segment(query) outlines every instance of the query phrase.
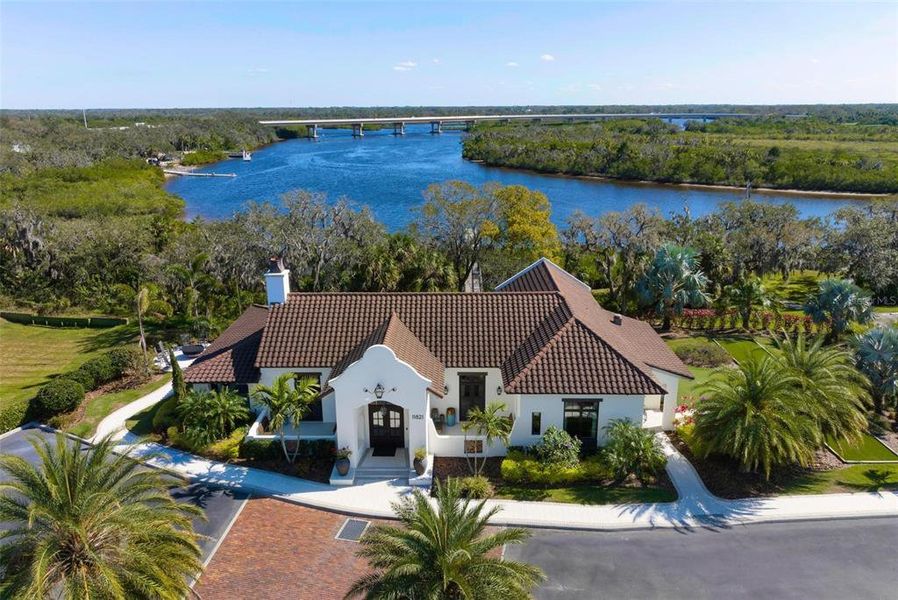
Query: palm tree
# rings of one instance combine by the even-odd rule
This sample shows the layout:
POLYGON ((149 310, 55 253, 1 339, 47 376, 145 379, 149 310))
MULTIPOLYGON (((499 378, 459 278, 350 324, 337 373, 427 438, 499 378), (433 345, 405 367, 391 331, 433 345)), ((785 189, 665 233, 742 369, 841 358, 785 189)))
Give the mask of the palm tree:
POLYGON ((530 598, 532 588, 545 578, 536 566, 502 559, 495 551, 504 545, 522 543, 531 535, 522 528, 507 528, 487 535, 488 521, 500 510, 499 506, 486 511, 484 502, 461 499, 457 482, 453 479, 445 484, 437 483, 435 505, 419 490, 393 507, 402 526, 375 525, 362 537, 359 555, 367 559, 373 571, 355 582, 346 597, 364 597, 370 600, 407 598, 494 600, 512 600, 530 598))
POLYGON ((177 410, 188 438, 198 445, 202 446, 227 436, 242 422, 249 418, 250 412, 246 399, 230 389, 224 389, 219 391, 205 392, 191 392, 177 406, 177 410))
MULTIPOLYGON (((510 442, 510 437, 513 427, 513 419, 509 416, 500 414, 507 408, 505 403, 497 401, 486 406, 485 410, 476 407, 468 412, 468 421, 462 426, 466 432, 473 429, 480 436, 484 437, 484 453, 497 439, 506 447, 510 442)), ((474 460, 472 472, 476 475, 480 475, 486 463, 485 459, 478 465, 477 453, 474 453, 474 460)))
POLYGON ((824 337, 820 336, 809 345, 801 332, 794 340, 785 332, 783 338, 775 340, 777 355, 783 366, 796 376, 805 398, 806 405, 810 410, 823 437, 850 441, 859 439, 867 426, 864 410, 865 400, 868 396, 866 390, 866 380, 854 365, 852 353, 836 346, 824 346, 824 337))
POLYGON ((672 315, 681 314, 686 306, 700 307, 706 305, 709 300, 703 289, 707 284, 707 279, 697 266, 696 254, 692 249, 664 243, 658 250, 646 273, 640 280, 637 288, 641 301, 645 304, 654 306, 655 311, 663 317, 662 329, 670 330, 672 315))
POLYGON ((808 299, 804 307, 805 314, 809 315, 815 323, 829 323, 830 331, 827 341, 832 342, 837 341, 848 328, 851 322, 868 323, 873 320, 872 307, 872 299, 868 294, 849 279, 840 280, 834 279, 828 279, 820 282, 818 293, 808 299))
POLYGON ((278 431, 282 448, 286 458, 290 463, 294 462, 299 453, 299 428, 302 420, 310 410, 310 405, 318 398, 319 386, 313 379, 306 377, 297 379, 291 373, 285 373, 278 377, 272 386, 258 385, 253 393, 253 399, 264 405, 268 412, 269 424, 272 429, 278 431), (285 428, 288 423, 292 423, 296 429, 297 437, 293 453, 288 452, 285 439, 285 428))
POLYGON ((807 407, 798 376, 781 366, 774 358, 761 354, 752 354, 748 359, 741 362, 736 369, 718 369, 700 389, 702 394, 694 413, 695 425, 694 434, 704 455, 715 453, 727 455, 736 460, 744 471, 762 470, 768 480, 772 467, 795 463, 807 465, 822 442, 812 414, 807 407))
POLYGON ((36 468, 18 456, 0 455, 0 469, 8 475, 0 488, 0 519, 7 527, 0 532, 0 571, 5 572, 0 587, 0 596, 22 598, 182 598, 191 593, 187 581, 201 570, 200 551, 190 518, 203 515, 198 507, 175 501, 167 491, 181 483, 155 469, 144 468, 127 456, 114 454, 108 437, 86 452, 79 443, 57 434, 54 445, 48 440, 30 439, 41 462, 36 468))
POLYGON ((742 319, 743 328, 747 330, 750 329, 751 317, 755 306, 763 308, 771 307, 772 299, 767 291, 760 278, 756 277, 741 278, 741 280, 727 288, 725 294, 728 300, 736 306, 742 319))
POLYGON ((877 327, 870 330, 855 339, 854 343, 858 368, 868 377, 874 410, 877 414, 881 414, 885 405, 886 399, 890 398, 894 401, 898 401, 898 329, 894 328, 877 327))

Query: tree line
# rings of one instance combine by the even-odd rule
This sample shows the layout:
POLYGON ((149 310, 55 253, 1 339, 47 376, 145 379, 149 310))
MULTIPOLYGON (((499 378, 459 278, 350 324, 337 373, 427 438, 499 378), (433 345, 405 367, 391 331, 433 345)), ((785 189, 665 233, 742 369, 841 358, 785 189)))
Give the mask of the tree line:
POLYGON ((898 142, 898 128, 894 125, 870 125, 844 124, 813 119, 804 124, 794 119, 778 118, 740 121, 728 120, 707 124, 689 122, 685 130, 659 120, 624 120, 577 124, 480 126, 464 140, 463 157, 491 165, 571 175, 588 175, 630 180, 809 190, 887 194, 898 194, 898 156, 886 146, 898 142), (797 138, 792 137, 796 129, 803 134, 797 138))
POLYGON ((824 219, 801 219, 795 206, 748 201, 725 203, 714 213, 695 219, 687 210, 667 218, 643 204, 593 217, 577 212, 559 229, 551 221, 551 205, 545 194, 519 186, 486 185, 478 187, 456 180, 429 186, 413 226, 391 233, 364 207, 345 198, 331 199, 320 193, 298 191, 284 195, 279 203, 250 203, 228 220, 186 222, 164 211, 141 214, 88 213, 72 218, 19 201, 0 208, 0 292, 3 304, 45 313, 64 312, 74 307, 131 316, 141 289, 150 320, 207 333, 220 329, 252 303, 264 301, 262 274, 271 254, 283 255, 290 268, 294 291, 460 291, 477 263, 486 291, 541 256, 552 259, 600 291, 600 299, 608 308, 634 314, 648 309, 637 286, 665 242, 690 249, 707 282, 708 295, 722 298, 722 290, 753 276, 779 275, 787 279, 794 270, 809 269, 852 278, 884 304, 894 304, 898 291, 898 203, 884 202, 841 209, 824 219))

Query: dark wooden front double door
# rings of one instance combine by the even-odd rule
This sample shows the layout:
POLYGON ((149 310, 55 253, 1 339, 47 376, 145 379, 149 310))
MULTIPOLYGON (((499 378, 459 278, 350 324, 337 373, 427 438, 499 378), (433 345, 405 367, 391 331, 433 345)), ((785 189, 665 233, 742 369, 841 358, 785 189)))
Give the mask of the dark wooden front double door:
POLYGON ((404 417, 402 408, 391 403, 369 403, 369 420, 370 446, 374 448, 404 448, 404 417))

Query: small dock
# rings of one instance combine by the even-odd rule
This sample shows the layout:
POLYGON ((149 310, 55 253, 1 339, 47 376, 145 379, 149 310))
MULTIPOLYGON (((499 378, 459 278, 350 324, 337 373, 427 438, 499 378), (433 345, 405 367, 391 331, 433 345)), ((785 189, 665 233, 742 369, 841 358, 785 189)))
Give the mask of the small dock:
POLYGON ((163 173, 180 176, 205 177, 236 177, 237 173, 206 173, 187 171, 182 171, 170 169, 163 169, 163 173))

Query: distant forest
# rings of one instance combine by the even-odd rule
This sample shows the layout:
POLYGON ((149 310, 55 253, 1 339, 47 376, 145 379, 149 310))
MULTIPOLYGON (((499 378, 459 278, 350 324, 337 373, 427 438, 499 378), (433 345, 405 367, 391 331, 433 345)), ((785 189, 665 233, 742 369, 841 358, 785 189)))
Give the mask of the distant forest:
POLYGON ((882 194, 898 194, 898 123, 893 123, 895 107, 871 120, 862 120, 862 113, 843 113, 844 120, 835 117, 837 107, 827 107, 833 116, 808 115, 804 117, 768 116, 756 119, 721 119, 710 122, 688 121, 684 129, 657 119, 626 119, 574 124, 536 124, 480 125, 464 142, 463 157, 493 166, 528 169, 549 173, 596 176, 630 180, 806 190, 882 194))

